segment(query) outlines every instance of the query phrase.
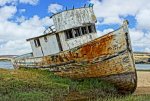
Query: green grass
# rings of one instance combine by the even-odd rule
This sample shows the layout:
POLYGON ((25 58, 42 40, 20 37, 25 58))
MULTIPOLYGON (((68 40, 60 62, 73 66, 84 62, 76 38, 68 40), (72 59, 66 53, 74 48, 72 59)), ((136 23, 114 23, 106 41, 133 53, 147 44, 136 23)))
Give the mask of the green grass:
POLYGON ((101 100, 108 101, 144 101, 148 99, 150 99, 150 96, 132 96, 132 95, 124 97, 121 97, 116 94, 116 90, 114 86, 98 79, 87 79, 76 81, 78 80, 72 80, 68 78, 63 78, 55 75, 46 70, 30 69, 9 70, 4 69, 0 69, 0 101, 62 101, 65 99, 78 99, 75 101, 78 101, 83 98, 84 99, 83 101, 88 98, 88 101, 90 96, 91 101, 93 101, 95 97, 95 101, 103 101, 101 100))
POLYGON ((135 71, 139 71, 150 72, 150 70, 144 70, 140 69, 142 70, 139 69, 135 71))
POLYGON ((99 99, 95 101, 149 101, 150 99, 150 95, 141 95, 137 96, 133 95, 135 96, 131 95, 127 95, 129 96, 108 96, 104 98, 100 97, 102 98, 97 98, 99 99))
POLYGON ((9 61, 10 62, 12 60, 6 59, 0 59, 0 62, 8 62, 9 61))

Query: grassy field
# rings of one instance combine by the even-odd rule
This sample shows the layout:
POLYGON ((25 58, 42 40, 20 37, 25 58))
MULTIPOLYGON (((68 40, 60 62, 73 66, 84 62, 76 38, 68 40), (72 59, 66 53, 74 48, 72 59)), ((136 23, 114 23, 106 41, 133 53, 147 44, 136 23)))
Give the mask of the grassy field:
POLYGON ((114 86, 98 79, 87 79, 78 81, 69 79, 70 78, 63 78, 56 76, 48 71, 44 70, 45 71, 40 70, 26 69, 12 70, 0 69, 0 101, 71 101, 69 100, 78 101, 147 101, 150 99, 150 95, 134 96, 133 95, 123 96, 118 95, 114 86))

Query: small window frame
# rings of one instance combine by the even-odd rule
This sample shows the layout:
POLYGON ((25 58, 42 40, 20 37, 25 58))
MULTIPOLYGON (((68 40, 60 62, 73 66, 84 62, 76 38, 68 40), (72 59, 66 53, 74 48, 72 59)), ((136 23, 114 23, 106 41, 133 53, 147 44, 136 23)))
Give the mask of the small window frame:
POLYGON ((95 33, 96 31, 95 25, 93 24, 94 25, 89 25, 87 26, 88 28, 89 35, 91 33, 95 33))
POLYGON ((76 28, 74 28, 73 31, 74 37, 78 37, 81 36, 80 27, 76 28))
POLYGON ((95 24, 90 24, 92 25, 88 25, 75 28, 69 29, 64 31, 66 39, 66 40, 74 38, 88 34, 95 33, 96 33, 96 31, 95 24))
POLYGON ((65 33, 66 39, 70 39, 75 37, 74 36, 72 30, 73 29, 68 29, 70 30, 66 30, 65 33))
POLYGON ((41 45, 40 40, 39 39, 35 39, 34 41, 35 47, 40 47, 41 45))
POLYGON ((88 27, 85 26, 81 27, 82 35, 88 34, 87 28, 88 27))

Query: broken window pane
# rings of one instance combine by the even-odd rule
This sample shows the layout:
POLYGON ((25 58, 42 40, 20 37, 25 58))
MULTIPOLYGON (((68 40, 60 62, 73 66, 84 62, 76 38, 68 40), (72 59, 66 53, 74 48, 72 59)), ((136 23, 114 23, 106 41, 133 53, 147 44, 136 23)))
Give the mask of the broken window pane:
POLYGON ((37 45, 40 46, 41 46, 40 41, 41 40, 37 39, 37 45))
POLYGON ((37 47, 41 46, 40 41, 39 39, 35 39, 34 42, 36 47, 37 47))
POLYGON ((66 30, 65 32, 66 38, 67 39, 73 38, 73 34, 71 28, 70 30, 66 30))
POLYGON ((93 32, 91 24, 89 27, 88 25, 88 29, 89 33, 92 33, 93 32))
POLYGON ((74 29, 73 28, 73 32, 75 36, 76 37, 81 36, 80 29, 78 28, 74 29))
POLYGON ((89 33, 93 33, 96 32, 95 25, 91 25, 87 27, 89 28, 88 29, 89 33))
POLYGON ((82 32, 83 36, 85 34, 87 34, 87 32, 86 27, 81 27, 82 32))

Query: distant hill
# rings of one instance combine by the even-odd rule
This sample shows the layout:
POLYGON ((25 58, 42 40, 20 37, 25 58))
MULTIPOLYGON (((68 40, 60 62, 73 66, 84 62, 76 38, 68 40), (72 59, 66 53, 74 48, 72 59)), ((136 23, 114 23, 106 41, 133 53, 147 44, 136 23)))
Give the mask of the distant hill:
POLYGON ((18 55, 16 55, 0 55, 0 57, 14 57, 18 55))
POLYGON ((134 52, 134 55, 135 63, 150 63, 150 53, 146 52, 134 52))
POLYGON ((10 60, 14 57, 18 56, 16 55, 0 55, 0 61, 10 60))

